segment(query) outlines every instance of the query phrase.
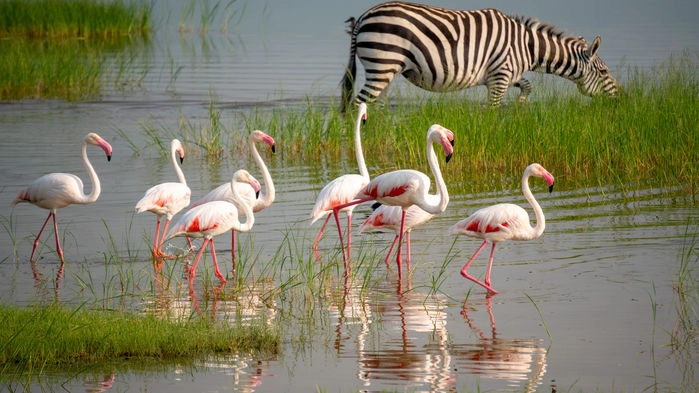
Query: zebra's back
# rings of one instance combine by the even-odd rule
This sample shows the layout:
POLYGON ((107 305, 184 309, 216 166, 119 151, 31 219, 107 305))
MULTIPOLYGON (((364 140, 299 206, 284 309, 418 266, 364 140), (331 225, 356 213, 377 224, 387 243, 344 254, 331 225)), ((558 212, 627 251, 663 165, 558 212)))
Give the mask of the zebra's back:
MULTIPOLYGON (((584 39, 563 37, 547 25, 535 23, 524 23, 495 9, 471 10, 453 10, 405 2, 387 2, 370 8, 355 21, 351 17, 351 35, 350 58, 343 82, 343 110, 349 102, 356 72, 355 57, 364 65, 366 81, 357 94, 356 102, 370 102, 380 95, 397 74, 401 74, 418 87, 435 92, 454 91, 478 85, 488 86, 490 104, 499 104, 506 89, 512 85, 520 87, 523 100, 530 91, 530 83, 521 77, 525 71, 539 69, 553 52, 557 62, 569 65, 560 69, 570 70, 571 75, 560 75, 576 81, 583 78, 599 84, 600 75, 589 76, 590 67, 579 66, 581 61, 589 61, 595 54, 588 54, 586 60, 583 52, 588 47, 584 39)), ((606 68, 600 60, 593 66, 606 68)), ((598 91, 585 87, 580 90, 598 91)), ((605 86, 612 85, 608 79, 605 86)))

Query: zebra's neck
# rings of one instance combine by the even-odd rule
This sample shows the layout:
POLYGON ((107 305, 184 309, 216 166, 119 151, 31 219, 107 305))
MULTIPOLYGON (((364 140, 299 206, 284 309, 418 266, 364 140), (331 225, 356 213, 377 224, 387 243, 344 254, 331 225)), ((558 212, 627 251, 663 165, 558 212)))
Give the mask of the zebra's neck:
POLYGON ((555 75, 574 80, 579 77, 579 60, 587 45, 584 39, 571 36, 566 36, 561 32, 555 30, 551 25, 543 25, 536 22, 531 28, 527 36, 527 45, 531 62, 531 70, 555 75))

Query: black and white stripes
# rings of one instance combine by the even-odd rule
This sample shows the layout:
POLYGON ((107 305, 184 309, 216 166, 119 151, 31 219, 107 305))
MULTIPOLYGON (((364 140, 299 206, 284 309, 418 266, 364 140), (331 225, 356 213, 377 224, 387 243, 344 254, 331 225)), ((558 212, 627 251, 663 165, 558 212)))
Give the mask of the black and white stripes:
POLYGON ((355 102, 372 102, 385 89, 397 74, 401 74, 418 87, 432 91, 454 91, 478 85, 487 85, 490 105, 499 105, 508 86, 515 86, 521 89, 520 101, 524 101, 531 90, 530 82, 522 78, 523 73, 530 70, 555 74, 575 82, 582 93, 589 95, 605 94, 615 96, 619 87, 603 62, 596 54, 601 43, 598 36, 590 46, 583 38, 567 36, 553 26, 541 23, 537 19, 514 16, 507 16, 495 9, 461 11, 403 2, 387 2, 371 8, 356 20, 349 18, 351 41, 349 62, 343 80, 343 111, 352 99, 358 57, 365 69, 366 81, 356 96, 355 102))

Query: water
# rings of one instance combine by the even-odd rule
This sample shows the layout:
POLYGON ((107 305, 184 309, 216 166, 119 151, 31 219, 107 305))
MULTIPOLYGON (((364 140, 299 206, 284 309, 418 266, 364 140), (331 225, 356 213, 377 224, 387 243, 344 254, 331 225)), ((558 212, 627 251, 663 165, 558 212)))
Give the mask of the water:
MULTIPOLYGON (((188 21, 193 33, 178 35, 180 4, 156 1, 155 10, 161 25, 149 53, 136 59, 134 77, 145 75, 142 81, 111 90, 101 99, 89 102, 25 101, 0 105, 0 181, 0 200, 9 201, 2 215, 5 236, 1 236, 0 301, 20 305, 60 301, 73 304, 101 301, 103 288, 109 295, 117 292, 108 280, 122 269, 132 273, 143 295, 124 300, 128 306, 149 312, 202 313, 224 318, 245 318, 283 327, 285 335, 280 354, 265 359, 239 355, 153 368, 115 365, 114 370, 93 369, 79 375, 58 375, 41 382, 45 389, 144 391, 385 391, 569 391, 640 391, 660 380, 662 386, 679 386, 688 372, 680 368, 667 344, 677 316, 674 286, 687 234, 696 233, 696 210, 688 198, 666 198, 660 190, 644 189, 626 195, 613 186, 545 193, 543 183, 530 182, 547 216, 546 234, 534 242, 501 244, 494 258, 493 285, 502 293, 487 299, 480 288, 460 277, 458 270, 480 243, 473 239, 445 237, 445 228, 480 207, 499 202, 524 203, 519 191, 494 189, 488 194, 452 196, 448 210, 413 232, 414 273, 403 281, 400 295, 394 266, 387 270, 381 261, 391 241, 391 235, 355 236, 358 254, 376 253, 376 268, 368 284, 358 280, 345 283, 339 271, 336 281, 328 284, 326 299, 310 302, 295 298, 268 296, 278 283, 263 276, 232 299, 206 295, 201 277, 211 273, 210 261, 201 266, 192 297, 186 283, 166 293, 151 293, 152 269, 148 252, 155 216, 133 214, 133 207, 148 186, 175 178, 169 163, 149 147, 143 126, 176 130, 181 115, 195 122, 205 122, 211 95, 222 110, 225 124, 240 123, 253 106, 294 109, 307 97, 323 102, 339 94, 338 83, 346 61, 348 42, 342 21, 367 9, 373 2, 310 2, 300 5, 283 2, 247 3, 245 19, 222 34, 216 26, 200 36, 197 18, 188 21), (111 163, 97 149, 88 153, 102 181, 103 193, 96 204, 63 208, 58 215, 68 263, 59 289, 54 288, 58 265, 49 231, 38 267, 39 280, 27 263, 34 235, 48 213, 31 205, 8 206, 17 191, 42 174, 58 170, 87 178, 79 158, 79 141, 90 131, 98 132, 115 147, 111 163), (127 267, 104 263, 113 252, 130 261, 127 267), (78 280, 89 281, 97 294, 84 290, 78 280), (430 291, 437 279, 437 295, 430 291)), ((698 51, 695 2, 609 2, 517 4, 475 1, 469 7, 495 6, 507 12, 532 15, 590 39, 602 35, 601 56, 622 81, 626 66, 648 69, 685 50, 698 51)), ((308 228, 308 213, 321 185, 354 165, 328 162, 328 171, 318 183, 318 168, 289 166, 284 159, 284 141, 277 140, 278 155, 263 153, 277 185, 277 201, 258 215, 254 233, 242 236, 244 249, 253 242, 259 260, 273 259, 288 232, 308 251, 320 223, 308 228)), ((190 154, 183 166, 195 198, 222 182, 247 161, 237 154, 215 163, 190 154)), ((321 244, 323 258, 336 261, 335 232, 331 228, 321 244)), ((473 273, 482 277, 488 250, 472 266, 473 273)), ((228 262, 227 236, 222 236, 217 248, 228 262)), ((283 268, 288 275, 297 270, 291 255, 283 268)), ((444 1, 443 7, 460 7, 460 2, 444 1)), ((359 207, 357 217, 367 215, 368 207, 359 207)), ((554 173, 560 185, 566 177, 554 173)))

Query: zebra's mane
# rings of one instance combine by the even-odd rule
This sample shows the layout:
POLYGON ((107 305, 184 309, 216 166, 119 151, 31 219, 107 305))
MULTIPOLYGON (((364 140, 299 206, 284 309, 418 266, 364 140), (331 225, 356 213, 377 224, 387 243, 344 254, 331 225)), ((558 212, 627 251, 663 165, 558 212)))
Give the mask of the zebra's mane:
POLYGON ((544 34, 556 37, 560 39, 567 37, 571 39, 585 42, 584 38, 580 37, 567 36, 566 31, 555 26, 549 23, 544 23, 533 17, 528 17, 524 15, 512 14, 514 15, 509 16, 516 21, 532 29, 533 30, 538 31, 544 34))

